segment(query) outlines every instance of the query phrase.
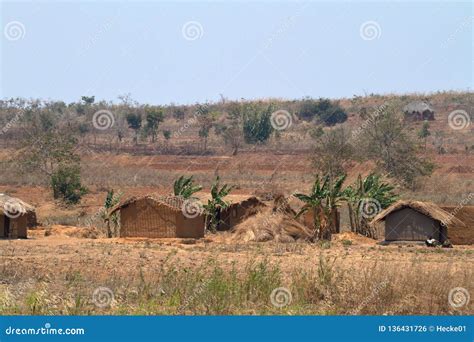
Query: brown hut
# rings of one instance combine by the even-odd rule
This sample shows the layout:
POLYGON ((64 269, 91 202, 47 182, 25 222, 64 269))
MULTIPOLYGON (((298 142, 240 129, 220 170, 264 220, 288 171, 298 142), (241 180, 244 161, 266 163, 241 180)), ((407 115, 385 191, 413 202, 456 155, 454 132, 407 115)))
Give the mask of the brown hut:
MULTIPOLYGON (((216 230, 225 231, 233 229, 234 227, 247 218, 256 214, 260 209, 265 207, 266 205, 256 197, 247 195, 232 194, 225 197, 224 200, 230 203, 229 207, 221 211, 219 219, 219 224, 216 230)), ((206 203, 211 197, 208 193, 196 193, 195 195, 202 203, 206 203)))
POLYGON ((434 111, 429 104, 422 101, 415 101, 406 105, 403 109, 403 111, 407 120, 414 121, 434 120, 434 111))
POLYGON ((27 238, 27 228, 36 224, 36 216, 34 207, 17 198, 11 197, 4 194, 0 194, 0 238, 27 238))
POLYGON ((229 207, 221 212, 221 220, 217 230, 223 231, 231 229, 244 220, 249 217, 256 214, 261 208, 265 207, 265 204, 255 197, 253 196, 240 200, 241 201, 232 202, 229 207))
POLYGON ((187 201, 180 197, 170 196, 159 196, 149 195, 140 197, 132 197, 112 209, 110 214, 120 211, 120 237, 174 238, 200 238, 204 236, 204 216, 200 210, 200 204, 187 201))
POLYGON ((451 243, 461 245, 470 245, 474 244, 474 206, 459 205, 457 206, 441 206, 441 208, 458 220, 454 221, 450 220, 448 224, 450 223, 448 233, 448 237, 451 243), (465 225, 455 224, 460 221, 465 225))
POLYGON ((452 218, 450 214, 436 205, 430 202, 410 201, 399 201, 395 203, 381 212, 372 220, 371 224, 374 225, 385 220, 385 241, 389 242, 400 241, 424 241, 432 237, 442 243, 449 238, 449 231, 453 225, 457 225, 464 226, 463 222, 455 218, 452 218))

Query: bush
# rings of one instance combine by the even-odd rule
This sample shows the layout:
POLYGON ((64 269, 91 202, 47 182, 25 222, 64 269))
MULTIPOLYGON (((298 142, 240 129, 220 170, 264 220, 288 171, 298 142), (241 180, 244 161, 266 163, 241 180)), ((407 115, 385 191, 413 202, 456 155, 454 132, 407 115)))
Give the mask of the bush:
POLYGON ((51 184, 53 191, 53 195, 55 199, 59 199, 69 204, 74 204, 78 203, 83 195, 87 193, 87 189, 82 186, 80 178, 80 165, 61 165, 51 176, 51 184))
POLYGON ((325 99, 321 98, 318 100, 314 100, 310 98, 305 98, 302 102, 298 115, 300 119, 308 121, 315 119, 324 124, 328 126, 332 126, 338 123, 344 123, 347 119, 347 113, 336 103, 331 102, 329 99, 325 99))

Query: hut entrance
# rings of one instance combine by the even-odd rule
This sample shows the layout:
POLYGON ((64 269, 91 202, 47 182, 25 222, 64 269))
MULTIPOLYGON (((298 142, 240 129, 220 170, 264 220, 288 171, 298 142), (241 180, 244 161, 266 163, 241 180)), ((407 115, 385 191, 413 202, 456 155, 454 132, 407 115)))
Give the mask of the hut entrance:
POLYGON ((5 237, 9 237, 10 235, 10 218, 6 215, 4 215, 4 232, 3 236, 5 237))

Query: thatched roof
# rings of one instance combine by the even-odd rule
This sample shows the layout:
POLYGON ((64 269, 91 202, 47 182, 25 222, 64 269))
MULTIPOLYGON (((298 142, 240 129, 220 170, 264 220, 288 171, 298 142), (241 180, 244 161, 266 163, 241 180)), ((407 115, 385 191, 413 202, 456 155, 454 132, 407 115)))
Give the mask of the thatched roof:
POLYGON ((413 101, 405 106, 403 109, 404 112, 410 113, 417 112, 422 113, 426 111, 434 112, 434 111, 430 105, 425 102, 421 101, 413 101))
POLYGON ((109 215, 110 215, 134 202, 144 200, 149 200, 157 204, 166 206, 173 210, 177 211, 181 211, 185 200, 182 197, 170 195, 164 195, 148 194, 150 195, 138 196, 134 196, 130 197, 116 205, 110 210, 109 215))
POLYGON ((18 210, 23 214, 36 211, 35 210, 35 208, 31 205, 25 202, 20 199, 1 193, 0 194, 0 214, 4 213, 7 208, 7 210, 10 208, 14 210, 18 210))
POLYGON ((410 208, 435 220, 449 227, 450 225, 465 226, 463 222, 456 218, 446 211, 442 209, 434 203, 408 200, 400 200, 389 207, 382 211, 372 220, 371 225, 385 220, 387 216, 393 212, 406 208, 410 208))
POLYGON ((294 242, 300 240, 305 241, 310 240, 313 236, 312 231, 299 222, 294 217, 294 213, 288 205, 284 197, 279 197, 275 199, 272 207, 262 207, 257 214, 248 218, 236 226, 233 231, 232 240, 236 242, 247 242, 251 241, 258 242, 272 241, 281 242, 294 242))

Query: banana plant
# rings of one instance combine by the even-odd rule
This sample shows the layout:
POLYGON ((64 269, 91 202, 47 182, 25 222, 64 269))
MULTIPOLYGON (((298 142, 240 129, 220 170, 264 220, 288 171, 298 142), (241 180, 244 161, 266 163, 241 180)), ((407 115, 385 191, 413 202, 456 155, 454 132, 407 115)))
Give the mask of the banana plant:
POLYGON ((305 203, 296 216, 297 218, 307 211, 312 210, 313 212, 313 226, 314 230, 313 239, 330 239, 331 233, 335 232, 335 224, 337 220, 337 209, 340 205, 341 201, 345 199, 342 187, 346 177, 345 175, 339 177, 333 182, 330 176, 326 175, 322 178, 317 174, 315 181, 309 194, 297 193, 293 195, 305 203))
POLYGON ((347 200, 348 207, 351 226, 351 231, 371 237, 375 237, 375 233, 368 224, 368 216, 363 214, 364 209, 362 206, 366 204, 364 201, 369 201, 375 211, 374 214, 381 210, 386 208, 396 201, 398 199, 398 195, 394 192, 394 187, 388 183, 382 181, 382 176, 375 173, 372 173, 363 179, 360 174, 355 184, 346 188, 344 194, 347 200))
POLYGON ((222 210, 227 208, 230 206, 230 202, 225 201, 224 198, 236 187, 224 184, 221 188, 219 182, 221 181, 218 175, 211 188, 211 199, 208 200, 208 203, 203 206, 206 214, 206 226, 212 233, 216 232, 218 226, 221 221, 220 218, 220 214, 222 210))
POLYGON ((107 237, 109 238, 113 237, 114 233, 113 231, 116 231, 118 226, 118 217, 117 213, 110 214, 109 212, 113 207, 119 203, 123 193, 119 192, 115 194, 113 189, 108 190, 103 209, 101 214, 102 218, 106 224, 107 230, 107 237), (111 224, 112 222, 114 226, 114 230, 112 230, 111 224))
POLYGON ((188 177, 182 176, 175 180, 173 187, 174 195, 183 197, 184 199, 188 199, 193 197, 192 195, 197 192, 201 190, 202 190, 202 186, 198 185, 194 185, 193 176, 188 177))

